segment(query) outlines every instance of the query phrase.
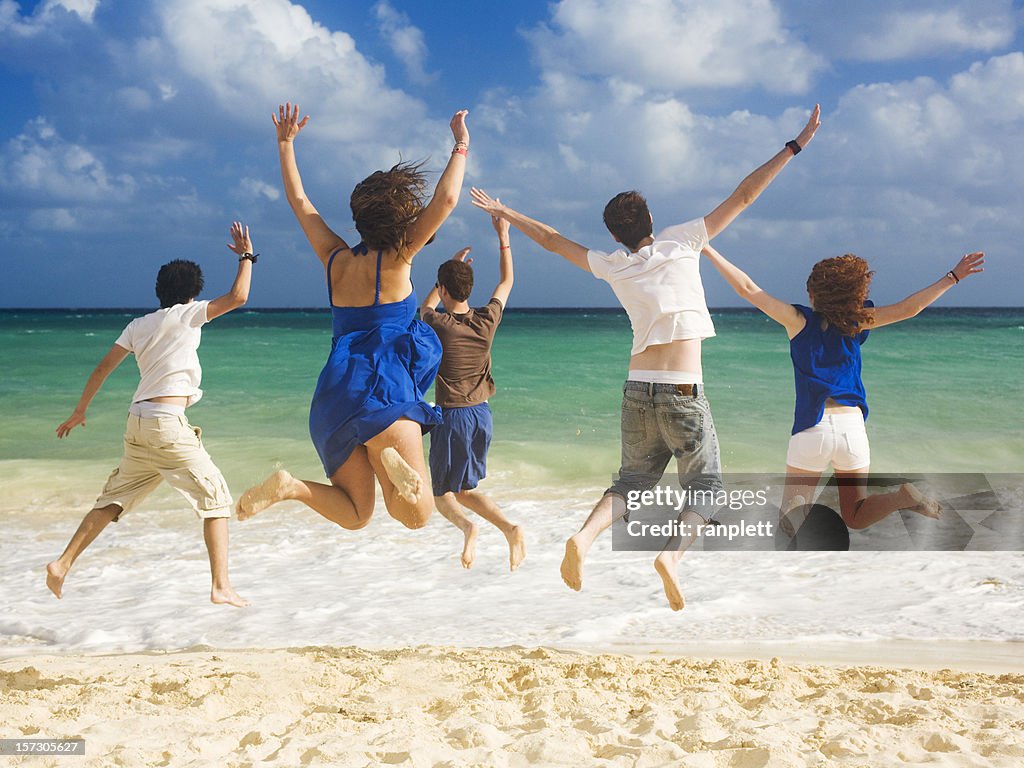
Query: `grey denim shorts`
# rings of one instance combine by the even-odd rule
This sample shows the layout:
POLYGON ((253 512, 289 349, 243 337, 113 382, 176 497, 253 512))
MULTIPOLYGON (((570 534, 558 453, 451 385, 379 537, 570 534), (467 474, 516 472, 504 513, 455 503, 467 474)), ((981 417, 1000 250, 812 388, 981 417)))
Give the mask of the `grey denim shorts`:
MULTIPOLYGON (((704 394, 703 385, 681 385, 625 381, 621 413, 621 466, 613 485, 605 491, 629 500, 630 494, 651 489, 660 482, 671 458, 676 457, 679 483, 681 487, 718 492, 722 489, 720 452, 709 403, 704 394)), ((709 522, 716 510, 714 503, 688 507, 709 522)))

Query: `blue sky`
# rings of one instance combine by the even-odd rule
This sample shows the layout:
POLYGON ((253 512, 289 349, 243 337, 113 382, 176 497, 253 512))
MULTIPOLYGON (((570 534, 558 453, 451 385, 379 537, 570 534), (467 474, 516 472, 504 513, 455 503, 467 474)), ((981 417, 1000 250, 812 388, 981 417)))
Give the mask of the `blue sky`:
MULTIPOLYGON (((799 301, 808 269, 817 259, 850 251, 868 258, 876 270, 874 298, 893 301, 938 277, 969 249, 988 252, 987 271, 944 297, 943 305, 1019 305, 1024 275, 1024 61, 1021 6, 1004 0, 822 3, 799 0, 578 0, 503 3, 289 0, 47 0, 37 3, 0 0, 0 90, 7 115, 0 137, 0 307, 149 307, 156 268, 169 258, 190 257, 203 264, 210 293, 227 288, 235 262, 224 246, 232 219, 249 222, 261 257, 250 301, 252 307, 316 306, 326 302, 322 273, 281 195, 271 111, 282 100, 298 101, 313 118, 296 147, 308 194, 333 228, 352 236, 347 200, 354 182, 401 159, 429 158, 428 168, 440 170, 450 148, 449 117, 468 107, 472 144, 467 180, 592 248, 614 247, 600 220, 604 201, 625 188, 645 191, 658 228, 705 214, 799 130, 815 101, 823 110, 820 134, 752 208, 714 242, 774 294, 799 301)), ((513 306, 612 306, 609 287, 514 235, 517 275, 513 306)), ((465 196, 434 244, 417 256, 413 280, 429 286, 439 263, 464 245, 473 245, 481 295, 496 278, 496 246, 489 222, 465 196)), ((705 288, 712 307, 739 303, 717 275, 705 268, 705 288)))

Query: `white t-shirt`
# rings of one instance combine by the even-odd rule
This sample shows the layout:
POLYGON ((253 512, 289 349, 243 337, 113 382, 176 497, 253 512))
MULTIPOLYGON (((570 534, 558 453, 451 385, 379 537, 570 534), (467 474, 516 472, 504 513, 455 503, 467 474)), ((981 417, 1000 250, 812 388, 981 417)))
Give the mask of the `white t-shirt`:
POLYGON ((609 254, 592 250, 588 252, 588 261, 593 275, 609 283, 629 317, 634 336, 631 354, 638 354, 649 346, 684 339, 704 339, 715 335, 714 326, 707 306, 699 271, 700 252, 709 242, 704 219, 700 218, 667 228, 656 235, 652 244, 632 253, 623 248, 609 254))
POLYGON ((193 301, 158 310, 135 319, 128 324, 115 343, 134 354, 140 371, 140 382, 133 398, 133 403, 161 396, 186 396, 190 407, 202 397, 200 386, 202 373, 197 351, 201 338, 201 326, 207 322, 207 301, 193 301))

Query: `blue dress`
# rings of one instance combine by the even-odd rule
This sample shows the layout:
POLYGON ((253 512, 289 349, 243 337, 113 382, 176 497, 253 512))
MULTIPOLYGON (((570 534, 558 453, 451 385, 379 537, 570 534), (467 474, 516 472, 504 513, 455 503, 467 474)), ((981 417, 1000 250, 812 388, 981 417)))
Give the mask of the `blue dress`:
MULTIPOLYGON (((377 254, 376 289, 373 305, 361 307, 337 307, 332 304, 331 267, 339 249, 331 254, 327 268, 328 293, 333 317, 333 334, 331 352, 321 373, 312 399, 309 420, 310 435, 327 475, 331 476, 342 466, 357 446, 365 443, 402 417, 418 422, 425 433, 442 421, 440 409, 427 403, 423 397, 436 376, 442 355, 441 341, 432 329, 416 317, 417 301, 415 289, 402 301, 380 304, 381 250, 377 254)), ((354 253, 367 253, 364 245, 352 249, 354 253)))

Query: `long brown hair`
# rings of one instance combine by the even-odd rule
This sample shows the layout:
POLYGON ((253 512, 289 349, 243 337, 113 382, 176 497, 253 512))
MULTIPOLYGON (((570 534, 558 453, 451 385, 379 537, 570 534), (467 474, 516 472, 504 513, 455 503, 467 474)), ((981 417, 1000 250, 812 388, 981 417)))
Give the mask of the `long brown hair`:
POLYGON ((356 185, 351 195, 350 205, 356 228, 368 249, 395 250, 400 256, 407 243, 406 235, 408 227, 416 220, 424 206, 426 180, 421 163, 399 163, 387 171, 377 171, 356 185))
POLYGON ((846 254, 842 256, 825 259, 815 264, 807 280, 807 288, 814 310, 845 335, 852 336, 870 324, 871 315, 864 306, 873 273, 865 260, 852 254, 846 254))

